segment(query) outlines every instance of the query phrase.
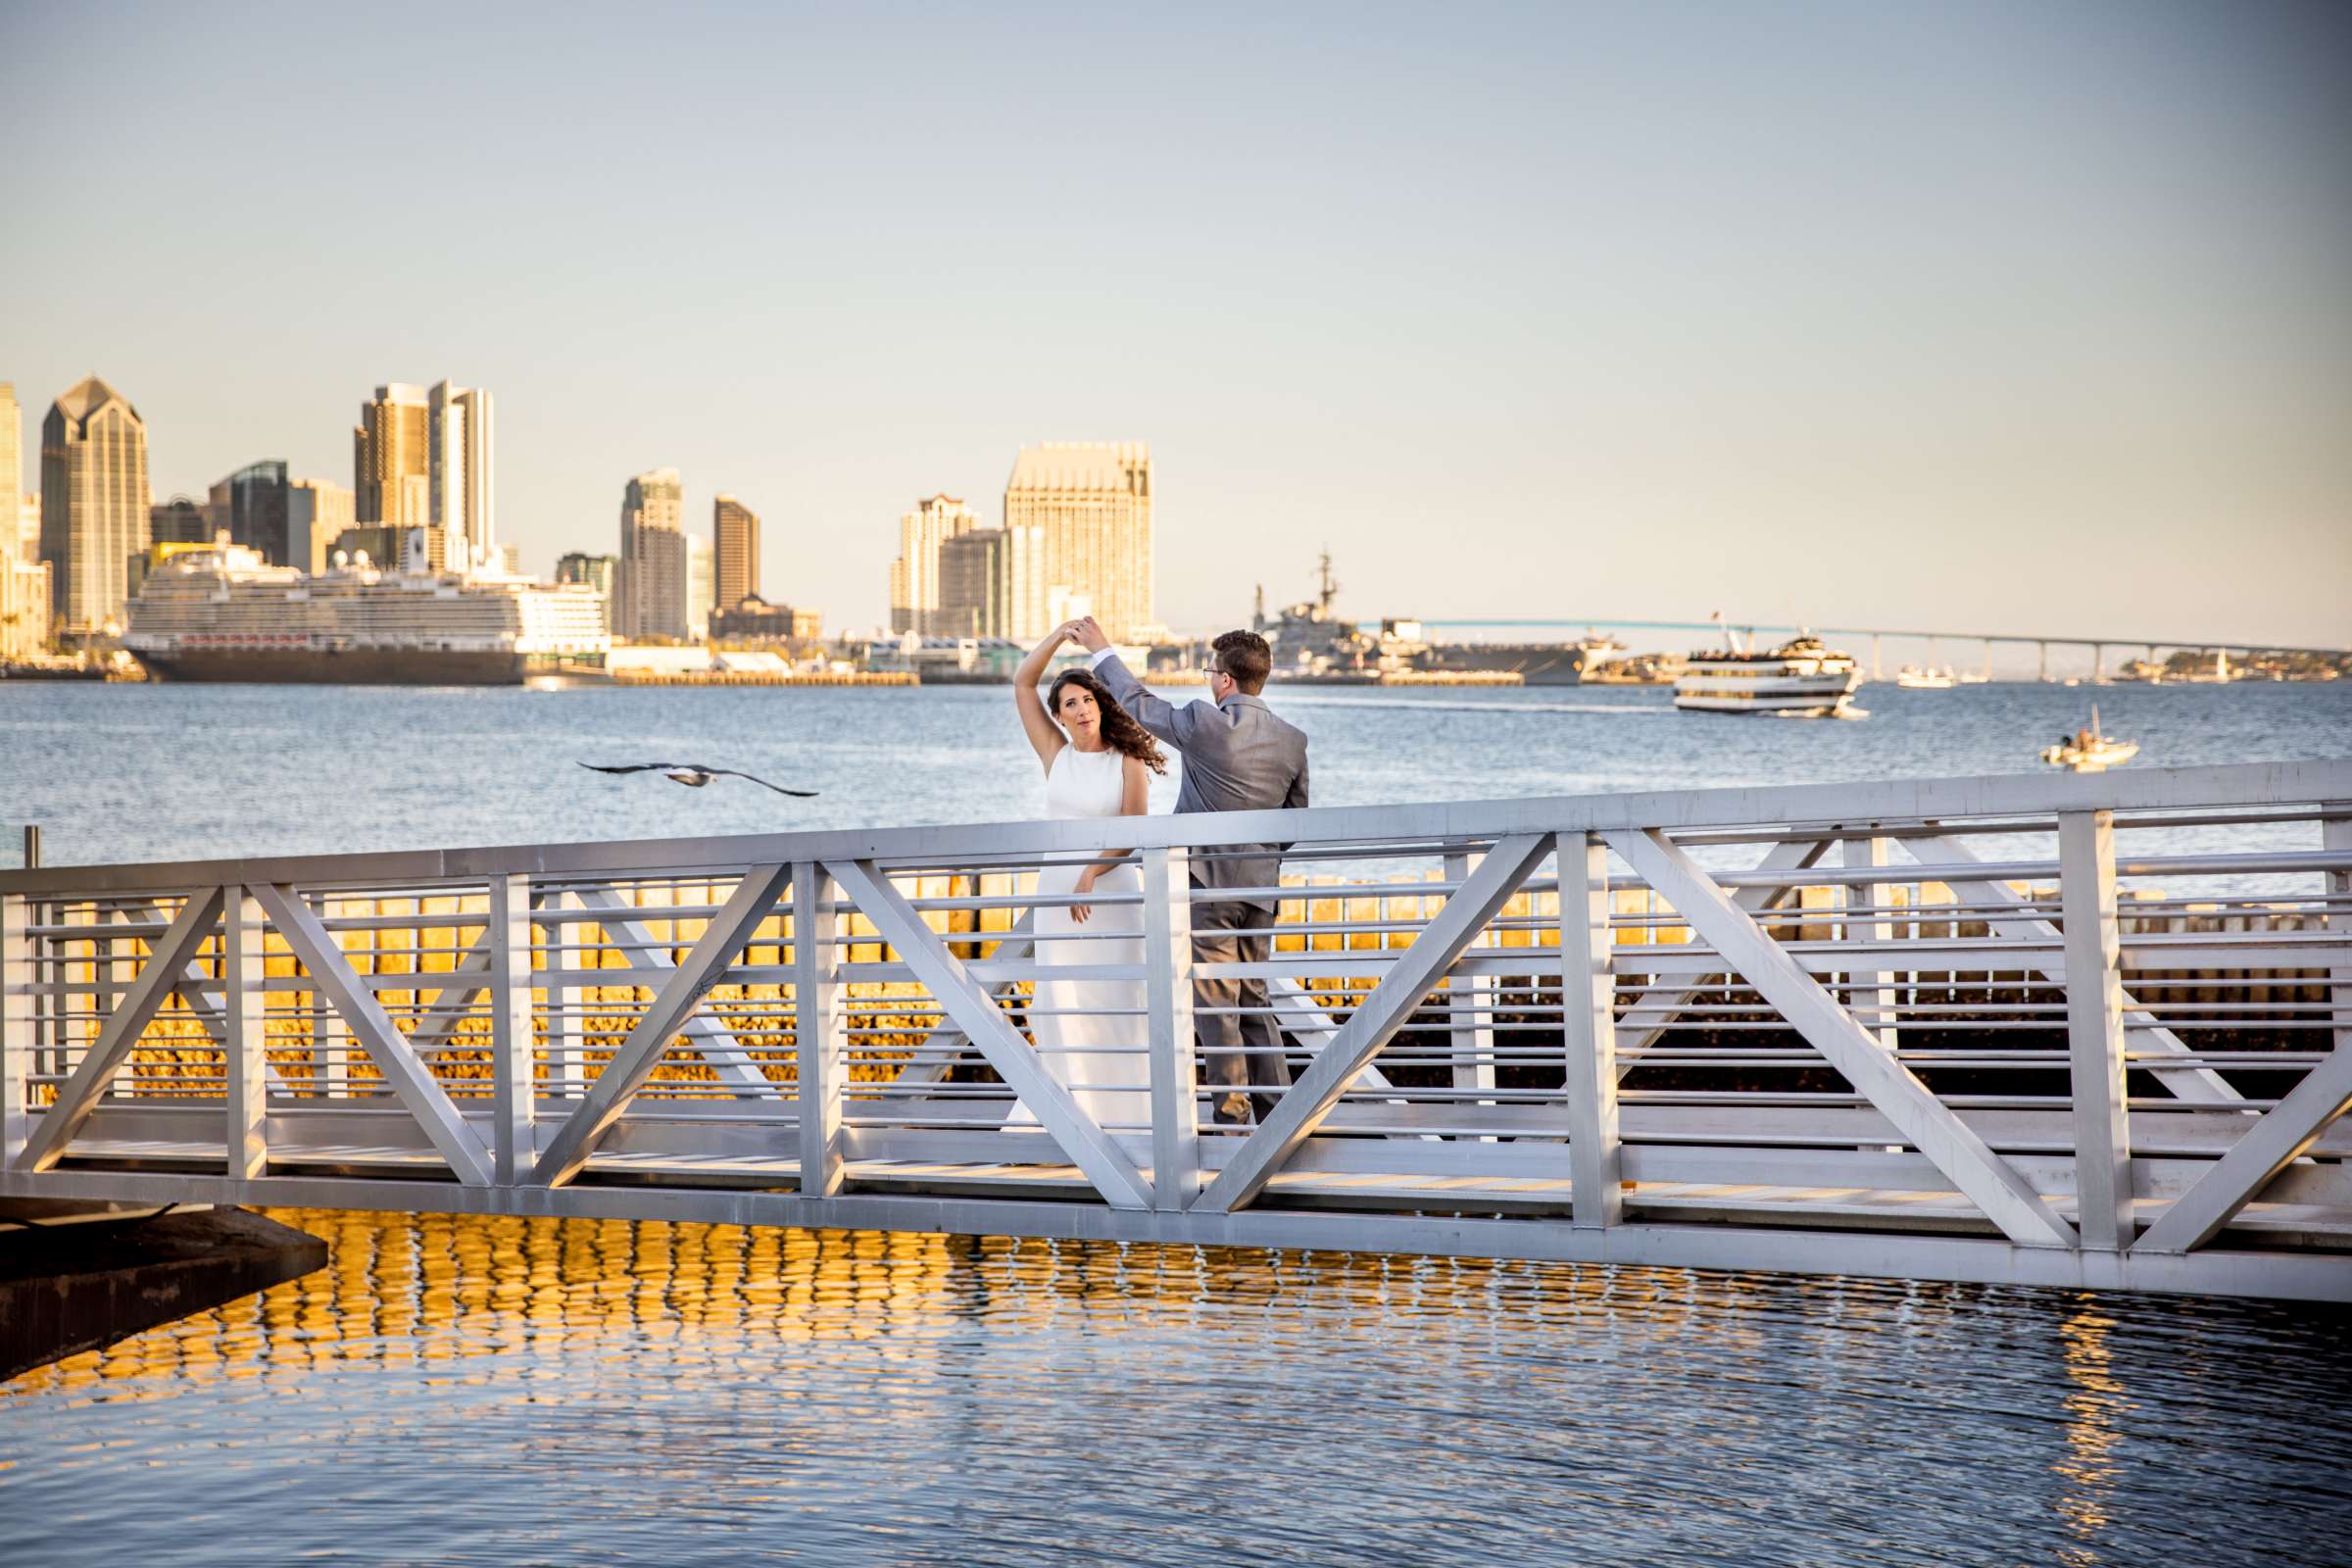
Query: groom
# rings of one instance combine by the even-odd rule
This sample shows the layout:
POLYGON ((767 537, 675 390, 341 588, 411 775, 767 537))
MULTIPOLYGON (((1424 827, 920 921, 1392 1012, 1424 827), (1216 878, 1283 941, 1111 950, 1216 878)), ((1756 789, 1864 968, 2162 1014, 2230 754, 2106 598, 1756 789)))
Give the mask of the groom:
MULTIPOLYGON (((1273 809, 1308 806, 1307 739, 1302 732, 1274 714, 1259 696, 1272 666, 1266 640, 1250 631, 1230 631, 1214 639, 1208 672, 1209 699, 1177 707, 1147 691, 1114 652, 1092 616, 1076 622, 1077 640, 1093 654, 1093 667, 1122 707, 1149 732, 1181 752, 1184 765, 1176 812, 1273 809)), ((1239 1125, 1271 1112, 1273 1097, 1249 1091, 1288 1087, 1290 1076, 1263 979, 1217 977, 1195 980, 1196 1032, 1202 1047, 1215 1122, 1239 1125)), ((1195 958, 1207 963, 1265 963, 1279 901, 1265 891, 1226 902, 1195 903, 1192 911, 1195 958)), ((1246 845, 1191 857, 1191 883, 1197 888, 1271 889, 1279 883, 1279 845, 1246 845)))

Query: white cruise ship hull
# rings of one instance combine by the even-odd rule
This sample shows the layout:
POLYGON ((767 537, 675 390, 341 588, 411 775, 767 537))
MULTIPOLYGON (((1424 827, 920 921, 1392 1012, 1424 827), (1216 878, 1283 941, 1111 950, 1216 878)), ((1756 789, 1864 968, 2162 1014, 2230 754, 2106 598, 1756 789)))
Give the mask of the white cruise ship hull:
POLYGON ((141 648, 135 655, 153 677, 163 681, 328 684, 515 685, 534 672, 530 661, 511 651, 430 651, 386 649, 306 650, 259 650, 214 649, 162 651, 141 648))

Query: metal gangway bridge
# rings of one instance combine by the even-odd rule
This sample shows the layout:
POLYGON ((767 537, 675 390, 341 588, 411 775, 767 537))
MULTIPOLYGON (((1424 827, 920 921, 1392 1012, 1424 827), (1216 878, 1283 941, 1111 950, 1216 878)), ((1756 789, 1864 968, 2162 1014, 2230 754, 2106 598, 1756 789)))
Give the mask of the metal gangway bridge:
POLYGON ((2352 1300, 2352 760, 2073 775, 1967 778, 1200 815, 34 869, 0 873, 0 1198, 455 1211, 1412 1252, 2352 1300), (1216 1123, 1200 1081, 1194 981, 1215 970, 1259 979, 1294 1079, 1253 1126, 1216 1123), (1092 1115, 1028 1036, 1042 944, 1058 941, 1147 1067, 1092 1115), (1208 965, 1191 943, 1190 860, 1267 841, 1289 846, 1268 958, 1208 965), (1119 847, 1141 866, 1142 895, 1104 896, 1075 936, 1040 936, 1037 867, 1119 847))

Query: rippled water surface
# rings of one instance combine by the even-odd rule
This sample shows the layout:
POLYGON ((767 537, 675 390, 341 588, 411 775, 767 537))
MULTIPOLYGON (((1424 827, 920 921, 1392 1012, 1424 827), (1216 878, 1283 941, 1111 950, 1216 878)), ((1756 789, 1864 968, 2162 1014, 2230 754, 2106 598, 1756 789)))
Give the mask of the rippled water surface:
MULTIPOLYGON (((2340 1309, 1836 1280, 608 1223, 294 1214, 334 1246, 323 1273, 0 1387, 0 1563, 729 1563, 756 1556, 833 1562, 2318 1563, 2352 1561, 2352 1323, 2340 1309)), ((1035 813, 1037 777, 1001 690, 526 692, 34 685, 0 686, 0 820, 39 819, 58 862, 1004 819, 1035 813), (826 792, 811 803, 583 774, 572 761, 662 757, 738 765, 826 792)), ((1658 691, 1277 692, 1278 705, 1311 733, 1320 805, 2031 770, 2034 748, 2085 720, 2091 692, 1999 685, 1938 693, 1867 688, 1868 722, 1808 724, 1674 715, 1658 691)), ((2343 756, 2352 746, 2352 686, 2109 689, 2095 694, 2110 730, 2142 741, 2150 764, 2343 756)))
MULTIPOLYGON (((160 685, 0 682, 0 822, 41 821, 52 864, 1004 820, 1040 815, 1041 781, 1004 688, 534 690, 160 685), (609 778, 581 770, 579 760, 703 760, 823 792, 815 801, 787 801, 743 784, 686 791, 654 777, 609 778)), ((1866 686, 1867 721, 1809 722, 1676 713, 1662 689, 1375 690, 1274 688, 1269 700, 1310 735, 1315 804, 1338 805, 2040 771, 2037 749, 2085 722, 2095 699, 2109 732, 2142 742, 2141 766, 2336 757, 2352 754, 2352 681, 2323 684, 2079 688, 2005 683, 1936 692, 1866 686)), ((1173 803, 1173 775, 1155 790, 1154 810, 1173 803)))
POLYGON ((42 1562, 732 1562, 757 1554, 812 1562, 2316 1563, 2340 1560, 2352 1520, 2352 1360, 2342 1312, 2285 1305, 1642 1270, 658 1225, 281 1212, 333 1245, 322 1273, 0 1387, 0 1561, 42 1562))

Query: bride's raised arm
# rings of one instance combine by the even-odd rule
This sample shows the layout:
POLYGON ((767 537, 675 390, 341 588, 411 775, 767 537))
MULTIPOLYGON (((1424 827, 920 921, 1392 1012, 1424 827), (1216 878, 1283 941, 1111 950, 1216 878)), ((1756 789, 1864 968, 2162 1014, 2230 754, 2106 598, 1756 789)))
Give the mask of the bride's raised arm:
POLYGON ((1037 689, 1054 652, 1073 635, 1069 622, 1054 629, 1027 654, 1013 675, 1013 696, 1024 729, 1042 764, 1049 767, 1066 742, 1063 732, 1048 713, 1037 689))

